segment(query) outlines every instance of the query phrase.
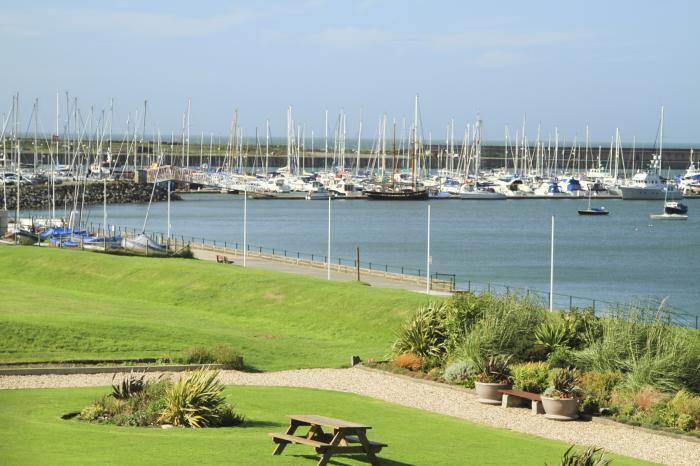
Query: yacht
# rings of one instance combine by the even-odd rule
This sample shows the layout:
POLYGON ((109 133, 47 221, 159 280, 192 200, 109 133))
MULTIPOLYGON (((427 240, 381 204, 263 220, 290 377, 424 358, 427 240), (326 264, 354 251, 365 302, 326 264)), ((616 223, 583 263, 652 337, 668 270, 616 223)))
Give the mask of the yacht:
POLYGON ((675 200, 682 199, 682 194, 672 185, 664 185, 660 177, 657 173, 649 171, 642 171, 635 174, 629 184, 620 186, 621 195, 623 200, 664 200, 662 199, 675 200))

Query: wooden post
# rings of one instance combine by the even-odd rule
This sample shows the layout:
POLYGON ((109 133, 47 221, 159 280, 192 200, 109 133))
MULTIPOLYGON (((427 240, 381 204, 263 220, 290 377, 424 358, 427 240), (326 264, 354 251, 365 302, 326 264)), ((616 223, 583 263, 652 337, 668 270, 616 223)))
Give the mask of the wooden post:
POLYGON ((356 246, 356 264, 357 280, 359 283, 360 279, 360 250, 359 246, 360 245, 356 246))

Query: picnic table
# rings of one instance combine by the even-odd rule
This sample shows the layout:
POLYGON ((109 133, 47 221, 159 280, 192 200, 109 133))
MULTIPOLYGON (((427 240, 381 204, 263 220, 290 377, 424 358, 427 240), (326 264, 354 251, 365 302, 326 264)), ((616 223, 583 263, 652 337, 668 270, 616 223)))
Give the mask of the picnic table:
POLYGON ((373 466, 379 465, 379 461, 375 455, 384 447, 389 446, 384 443, 369 441, 365 432, 372 427, 343 420, 316 415, 288 415, 290 425, 285 433, 273 433, 269 434, 277 445, 272 455, 280 455, 289 443, 313 446, 318 454, 323 454, 317 466, 325 466, 334 454, 365 453, 373 466), (295 435, 298 428, 309 426, 308 431, 301 435, 295 435), (323 428, 327 428, 330 432, 324 432, 323 428))

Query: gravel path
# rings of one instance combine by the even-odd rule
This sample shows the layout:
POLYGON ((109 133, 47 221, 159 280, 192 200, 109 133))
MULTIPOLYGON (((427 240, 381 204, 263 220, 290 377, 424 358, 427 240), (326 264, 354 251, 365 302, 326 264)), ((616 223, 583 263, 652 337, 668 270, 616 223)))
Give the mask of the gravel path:
MULTIPOLYGON (((478 403, 474 394, 446 386, 440 386, 372 370, 354 368, 350 369, 312 369, 253 374, 234 371, 222 371, 220 378, 224 384, 303 387, 324 389, 354 393, 406 406, 430 411, 492 426, 572 443, 597 446, 611 452, 669 465, 700 465, 700 442, 655 434, 628 426, 594 422, 558 422, 545 419, 542 415, 533 415, 529 409, 504 409, 478 403)), ((85 375, 6 376, 0 377, 0 389, 66 387, 101 386, 110 385, 113 374, 85 375)))

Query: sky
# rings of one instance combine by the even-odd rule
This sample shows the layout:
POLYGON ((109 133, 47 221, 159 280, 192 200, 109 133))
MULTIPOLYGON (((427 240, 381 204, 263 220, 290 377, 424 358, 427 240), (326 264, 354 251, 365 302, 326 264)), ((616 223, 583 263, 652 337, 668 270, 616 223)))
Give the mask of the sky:
POLYGON ((374 138, 379 117, 413 120, 414 95, 419 94, 423 137, 431 133, 435 142, 445 141, 446 125, 454 118, 456 138, 460 139, 464 126, 482 116, 485 140, 504 140, 506 124, 513 139, 525 120, 528 139, 534 141, 539 123, 545 140, 557 127, 563 139, 583 138, 588 124, 592 141, 609 142, 618 127, 624 143, 654 143, 662 104, 665 108, 664 144, 700 143, 700 35, 695 28, 700 20, 700 1, 483 2, 399 0, 215 1, 44 1, 23 2, 0 0, 0 111, 8 114, 14 93, 20 93, 22 126, 27 127, 34 99, 39 99, 41 126, 47 131, 54 129, 56 92, 61 96, 61 110, 65 112, 65 93, 77 98, 83 116, 106 109, 114 98, 114 132, 124 131, 127 117, 143 116, 143 100, 148 100, 147 133, 180 134, 187 103, 191 98, 190 134, 228 134, 234 110, 238 109, 240 126, 250 135, 269 118, 273 136, 285 136, 287 106, 292 105, 296 123, 305 125, 307 135, 323 136, 325 110, 329 112, 331 133, 341 109, 347 114, 348 139, 355 138, 362 118, 365 138, 374 138))

